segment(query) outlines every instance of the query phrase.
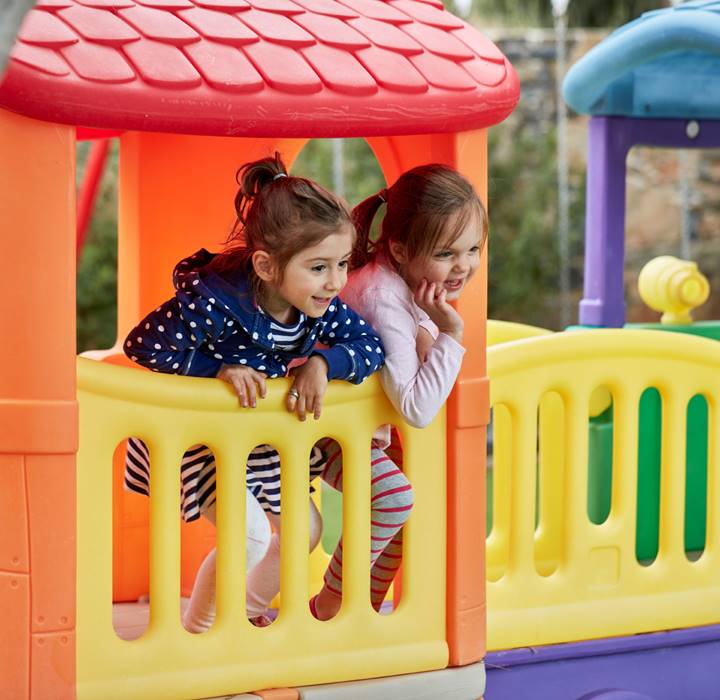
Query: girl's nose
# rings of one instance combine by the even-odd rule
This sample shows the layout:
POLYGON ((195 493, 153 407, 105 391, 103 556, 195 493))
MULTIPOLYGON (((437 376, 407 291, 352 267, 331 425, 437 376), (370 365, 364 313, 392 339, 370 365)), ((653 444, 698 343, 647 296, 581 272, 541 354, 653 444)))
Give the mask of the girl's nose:
POLYGON ((468 261, 462 259, 455 262, 454 269, 455 272, 461 274, 466 274, 469 270, 470 266, 468 261))
POLYGON ((343 286, 342 277, 341 273, 337 272, 331 272, 326 283, 326 287, 331 290, 339 290, 343 286))

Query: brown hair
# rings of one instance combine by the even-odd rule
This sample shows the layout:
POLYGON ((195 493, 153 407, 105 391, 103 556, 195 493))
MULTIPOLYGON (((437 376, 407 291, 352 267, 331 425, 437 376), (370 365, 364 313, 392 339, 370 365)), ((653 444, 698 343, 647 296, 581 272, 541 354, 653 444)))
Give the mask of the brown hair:
POLYGON ((416 167, 403 173, 391 187, 367 198, 355 207, 352 214, 357 233, 357 238, 352 257, 352 267, 361 267, 381 252, 390 258, 389 243, 397 240, 406 247, 409 259, 430 256, 443 236, 450 235, 452 242, 460 235, 474 216, 481 228, 481 247, 486 239, 488 226, 486 212, 477 194, 468 180, 453 168, 440 164, 429 164, 416 167), (385 201, 386 209, 379 238, 374 242, 369 239, 372 222, 379 208, 385 201))
POLYGON ((289 175, 280 155, 277 151, 274 156, 244 164, 235 174, 239 188, 234 201, 237 218, 234 226, 226 241, 227 248, 212 261, 211 266, 217 272, 233 271, 243 267, 250 278, 251 286, 257 294, 259 282, 253 271, 251 260, 254 251, 265 250, 273 257, 281 277, 290 259, 302 250, 317 244, 346 225, 352 227, 350 212, 343 201, 318 184, 308 179, 289 175))

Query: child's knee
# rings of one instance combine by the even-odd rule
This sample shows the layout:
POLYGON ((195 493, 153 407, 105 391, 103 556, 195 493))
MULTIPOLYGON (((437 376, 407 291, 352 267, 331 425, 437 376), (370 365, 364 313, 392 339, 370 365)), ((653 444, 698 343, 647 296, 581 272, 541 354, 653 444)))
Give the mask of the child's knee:
POLYGON ((377 494, 373 494, 373 508, 391 515, 396 523, 404 523, 409 516, 414 504, 414 495, 412 486, 404 474, 399 473, 378 483, 381 488, 377 494))
POLYGON ((246 503, 246 525, 247 569, 249 570, 262 560, 266 554, 270 545, 272 533, 269 521, 265 513, 253 495, 247 490, 246 503))

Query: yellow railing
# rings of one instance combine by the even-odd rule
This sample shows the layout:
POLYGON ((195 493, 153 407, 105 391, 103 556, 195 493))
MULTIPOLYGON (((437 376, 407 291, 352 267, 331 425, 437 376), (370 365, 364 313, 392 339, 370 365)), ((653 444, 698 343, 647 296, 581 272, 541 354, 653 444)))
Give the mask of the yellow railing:
POLYGON ((499 649, 645 632, 720 622, 720 487, 718 403, 720 399, 720 344, 688 335, 648 331, 596 330, 585 332, 562 333, 504 344, 487 350, 494 429, 494 463, 493 527, 487 541, 488 648, 499 649), (662 443, 659 550, 653 563, 636 561, 636 532, 639 399, 646 387, 656 387, 662 396, 662 443), (707 521, 706 549, 696 558, 687 556, 684 546, 686 415, 689 400, 699 393, 706 398, 709 414, 707 521), (614 432, 611 511, 605 522, 596 526, 588 517, 588 420, 591 398, 598 387, 606 387, 612 395, 614 432))
POLYGON ((147 373, 79 358, 78 363, 78 396, 80 407, 80 448, 78 459, 77 687, 79 700, 199 698, 266 688, 315 684, 436 669, 446 666, 448 654, 445 638, 445 458, 444 415, 423 431, 407 427, 393 410, 375 377, 358 387, 334 382, 327 396, 321 420, 302 423, 284 410, 285 381, 270 381, 268 396, 255 411, 241 410, 228 387, 218 381, 147 373), (141 639, 121 641, 112 628, 112 459, 115 448, 130 435, 145 440, 152 454, 150 520, 150 623, 141 639), (218 526, 217 621, 208 633, 194 636, 183 629, 180 618, 180 568, 179 463, 185 448, 198 442, 209 445, 217 458, 218 526), (377 425, 389 422, 398 426, 403 442, 405 471, 413 485, 416 505, 405 529, 402 596, 398 609, 388 616, 377 615, 369 604, 369 566, 370 438, 377 425), (282 605, 277 621, 268 628, 255 628, 246 620, 244 584, 244 468, 237 469, 253 447, 261 443, 272 444, 281 453, 283 518, 281 576, 282 605), (340 615, 325 624, 314 619, 308 611, 308 455, 314 442, 325 435, 338 440, 344 455, 344 598, 340 615))

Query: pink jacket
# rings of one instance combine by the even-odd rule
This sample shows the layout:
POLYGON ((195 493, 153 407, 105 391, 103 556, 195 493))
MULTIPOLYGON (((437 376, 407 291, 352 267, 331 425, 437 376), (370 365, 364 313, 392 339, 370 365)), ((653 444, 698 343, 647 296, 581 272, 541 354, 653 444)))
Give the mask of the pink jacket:
POLYGON ((380 259, 352 272, 341 296, 349 305, 370 322, 382 339, 385 349, 385 364, 380 375, 385 392, 396 409, 411 426, 422 428, 429 424, 446 401, 458 375, 465 351, 463 347, 448 335, 441 333, 425 312, 416 305, 409 287, 386 260, 380 259), (435 340, 423 363, 416 353, 416 337, 420 326, 429 331, 435 340))

